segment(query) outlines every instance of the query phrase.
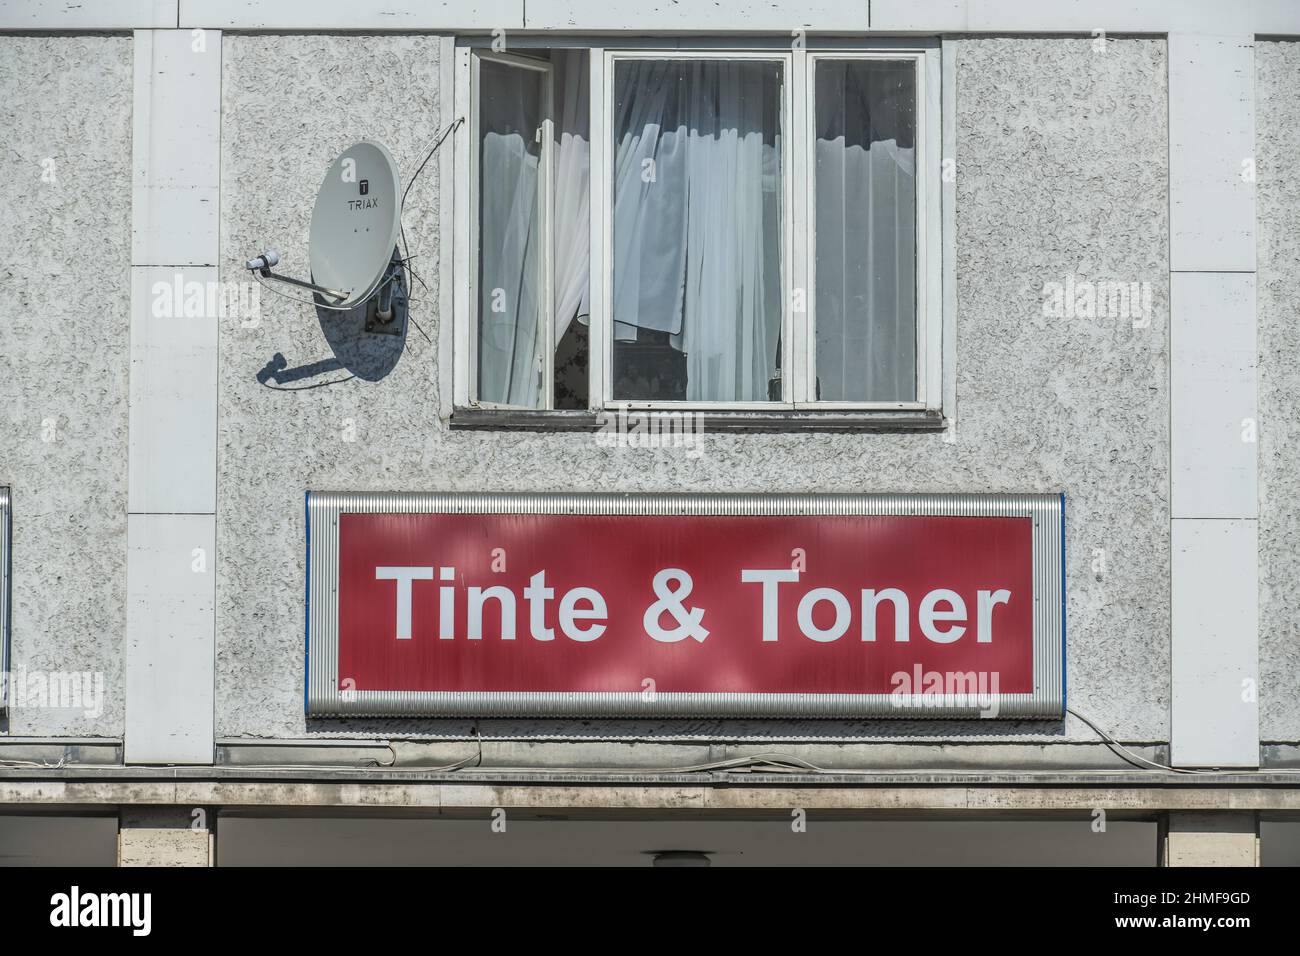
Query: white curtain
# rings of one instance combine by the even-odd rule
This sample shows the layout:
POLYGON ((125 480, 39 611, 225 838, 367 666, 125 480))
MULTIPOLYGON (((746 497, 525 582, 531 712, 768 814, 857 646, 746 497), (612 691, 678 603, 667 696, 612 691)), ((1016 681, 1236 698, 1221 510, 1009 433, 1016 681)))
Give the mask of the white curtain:
POLYGON ((776 366, 782 313, 781 266, 780 73, 774 64, 738 61, 646 61, 620 61, 615 76, 614 314, 616 340, 635 340, 637 328, 669 333, 672 346, 686 353, 687 400, 766 400, 776 366))
POLYGON ((821 62, 817 68, 815 267, 816 362, 820 399, 836 401, 899 401, 915 399, 915 326, 915 174, 912 67, 902 62, 821 62))
POLYGON ((614 217, 614 314, 617 339, 635 340, 637 327, 679 334, 682 327, 682 296, 686 257, 685 226, 688 191, 685 165, 686 129, 673 123, 677 113, 675 96, 680 67, 668 61, 618 63, 616 74, 616 129, 614 217))
POLYGON ((556 131, 554 217, 555 280, 554 341, 557 347, 574 318, 586 325, 589 321, 590 224, 589 219, 590 197, 589 70, 587 53, 583 51, 563 51, 553 54, 556 131))
POLYGON ((483 401, 536 408, 540 400, 539 348, 542 251, 539 225, 540 145, 534 137, 542 122, 541 74, 484 60, 480 65, 480 228, 478 397, 483 401))

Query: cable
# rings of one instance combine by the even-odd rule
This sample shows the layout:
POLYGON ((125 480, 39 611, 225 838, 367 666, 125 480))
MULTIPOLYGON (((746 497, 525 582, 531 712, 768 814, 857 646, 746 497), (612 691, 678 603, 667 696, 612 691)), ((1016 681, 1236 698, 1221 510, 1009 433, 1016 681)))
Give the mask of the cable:
POLYGON ((430 345, 433 344, 432 340, 415 319, 408 313, 408 318, 430 345))
POLYGON ((1216 770, 1209 770, 1178 768, 1152 761, 1129 750, 1100 728, 1090 719, 1072 708, 1067 708, 1067 712, 1083 722, 1102 738, 1112 750, 1131 763, 1138 767, 1134 760, 1147 765, 1151 768, 1177 773, 1194 775, 1220 772, 1216 770))
POLYGON ((394 766, 397 758, 395 751, 390 742, 385 744, 393 759, 389 764, 375 764, 383 769, 396 771, 419 772, 448 772, 461 769, 473 762, 475 767, 481 767, 483 755, 482 740, 477 721, 475 721, 473 728, 478 752, 452 764, 437 768, 409 767, 400 768, 394 766))
MULTIPOLYGON (((412 186, 423 170, 432 156, 449 134, 463 122, 464 116, 457 118, 442 131, 426 154, 424 159, 406 185, 399 206, 399 229, 404 268, 408 271, 414 280, 420 284, 423 293, 428 293, 428 286, 419 275, 408 263, 415 257, 410 255, 403 220, 406 198, 412 186)), ((408 318, 431 346, 432 340, 415 319, 410 310, 411 300, 408 292, 408 318)))
MULTIPOLYGON (((410 256, 404 229, 403 215, 407 196, 410 190, 435 152, 450 133, 464 121, 464 116, 458 118, 448 125, 437 138, 426 154, 416 171, 409 180, 403 192, 399 206, 399 227, 403 256, 409 260, 410 256)), ((427 292, 427 286, 420 280, 422 288, 427 292)))
MULTIPOLYGON (((757 765, 769 765, 777 769, 788 771, 798 769, 820 774, 878 774, 876 770, 832 770, 820 767, 793 755, 778 753, 766 753, 690 766, 637 772, 660 773, 684 773, 736 769, 757 765)), ((1120 756, 1141 769, 1151 768, 1174 773, 1192 775, 1212 775, 1227 772, 1251 772, 1236 768, 1191 769, 1174 767, 1150 760, 1128 749, 1099 727, 1090 719, 1073 708, 1067 708, 1067 712, 1080 720, 1100 736, 1107 745, 1120 756)), ((1299 768, 1270 768, 1261 772, 1272 774, 1300 773, 1299 768)))
POLYGON ((388 763, 380 763, 377 759, 365 764, 353 765, 333 765, 311 764, 285 765, 250 765, 251 769, 264 770, 355 770, 370 766, 387 772, 408 773, 428 773, 451 772, 464 768, 472 763, 476 767, 482 767, 483 751, 482 740, 477 721, 473 724, 473 731, 477 745, 477 752, 450 764, 439 767, 412 766, 406 767, 395 767, 397 756, 395 750, 390 742, 385 741, 382 746, 388 750, 392 760, 388 763))
POLYGON ((679 767, 665 768, 633 772, 656 773, 689 773, 738 769, 758 765, 771 767, 786 772, 806 771, 821 774, 877 774, 876 770, 831 770, 820 767, 793 755, 778 753, 762 753, 701 764, 679 767))
POLYGON ((418 178, 432 156, 447 136, 465 120, 463 116, 456 119, 446 127, 428 151, 424 159, 409 181, 403 193, 399 209, 399 218, 404 208, 406 197, 415 181, 418 178))
POLYGON ((1235 773, 1248 773, 1291 774, 1300 773, 1300 768, 1222 768, 1196 769, 1178 768, 1151 761, 1129 750, 1100 728, 1091 720, 1079 712, 1071 708, 1067 708, 1067 712, 1082 721, 1101 737, 1112 748, 1122 752, 1120 756, 1126 756, 1155 768, 1176 773, 1198 775, 1202 774, 1235 773))

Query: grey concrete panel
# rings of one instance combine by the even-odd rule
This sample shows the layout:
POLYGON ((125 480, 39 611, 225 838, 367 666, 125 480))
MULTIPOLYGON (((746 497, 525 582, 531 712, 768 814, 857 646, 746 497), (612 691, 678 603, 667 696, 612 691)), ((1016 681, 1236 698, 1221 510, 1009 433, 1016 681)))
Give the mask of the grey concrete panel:
POLYGON ((1259 472, 1260 680, 1261 734, 1266 741, 1300 740, 1300 571, 1300 439, 1300 243, 1300 106, 1300 42, 1259 42, 1256 55, 1257 83, 1258 266, 1257 287, 1258 332, 1259 472))
POLYGON ((0 153, 0 177, 19 198, 0 207, 0 401, 6 411, 0 432, 0 485, 9 485, 13 496, 13 668, 30 672, 90 672, 102 676, 106 699, 98 717, 71 707, 16 708, 7 727, 14 734, 120 734, 123 717, 121 681, 126 595, 126 515, 130 272, 132 47, 130 36, 0 37, 0 126, 6 138, 0 153))

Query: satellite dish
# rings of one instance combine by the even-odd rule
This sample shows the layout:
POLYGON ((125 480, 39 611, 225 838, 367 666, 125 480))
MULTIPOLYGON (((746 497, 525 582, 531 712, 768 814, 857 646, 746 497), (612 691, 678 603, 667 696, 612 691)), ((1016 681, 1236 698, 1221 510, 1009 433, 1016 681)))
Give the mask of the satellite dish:
POLYGON ((345 308, 357 306, 368 298, 385 278, 397 244, 400 226, 400 178, 394 158, 383 145, 363 140, 350 147, 337 157, 326 174, 316 196, 309 236, 310 263, 313 283, 347 294, 337 305, 345 308))
POLYGON ((403 280, 403 263, 397 247, 401 226, 401 180, 392 154, 380 143, 361 141, 347 148, 332 162, 319 188, 313 209, 309 237, 310 283, 271 271, 281 258, 273 249, 245 262, 248 269, 263 276, 310 290, 322 298, 318 304, 335 311, 348 311, 366 305, 366 331, 401 335, 408 301, 403 280))

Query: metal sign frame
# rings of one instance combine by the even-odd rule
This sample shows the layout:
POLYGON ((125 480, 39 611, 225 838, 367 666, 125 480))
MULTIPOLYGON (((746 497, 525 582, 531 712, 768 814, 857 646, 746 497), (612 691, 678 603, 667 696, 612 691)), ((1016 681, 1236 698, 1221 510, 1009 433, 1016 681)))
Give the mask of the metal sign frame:
POLYGON ((361 493, 308 491, 306 497, 307 548, 305 709, 308 717, 662 717, 943 718, 1062 719, 1065 708, 1064 503, 1063 494, 814 494, 810 495, 361 493), (347 513, 558 514, 621 515, 840 515, 1011 517, 1032 519, 1033 641, 1033 693, 997 694, 994 707, 981 695, 925 695, 780 693, 658 693, 649 699, 640 692, 394 691, 344 689, 339 687, 338 656, 339 515, 347 513))

